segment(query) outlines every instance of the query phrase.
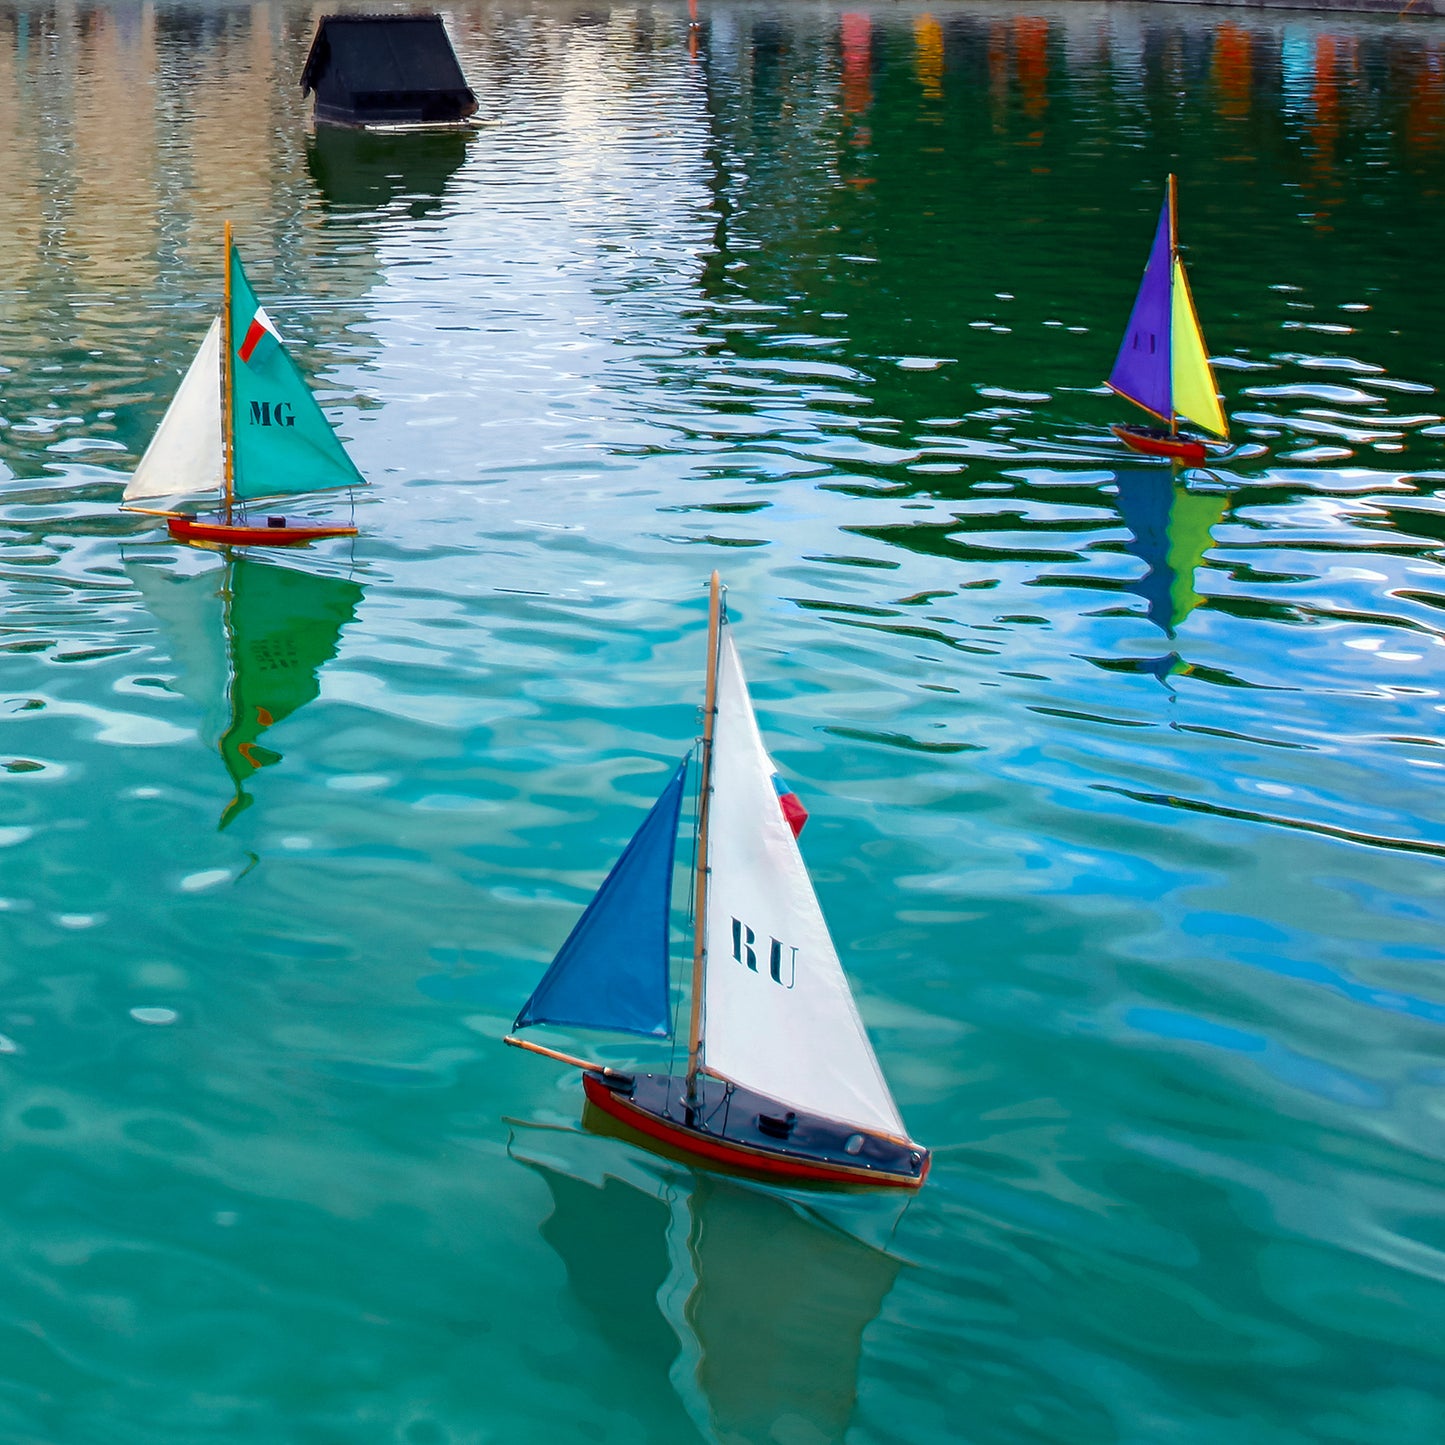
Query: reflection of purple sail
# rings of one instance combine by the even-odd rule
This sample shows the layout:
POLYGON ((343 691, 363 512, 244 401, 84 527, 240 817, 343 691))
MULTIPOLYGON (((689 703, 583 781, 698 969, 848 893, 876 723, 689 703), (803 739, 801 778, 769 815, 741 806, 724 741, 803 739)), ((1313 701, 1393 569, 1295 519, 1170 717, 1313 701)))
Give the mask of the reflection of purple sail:
POLYGON ((1167 420, 1173 415, 1171 337, 1172 294, 1171 289, 1172 253, 1170 201, 1166 195, 1147 266, 1108 385, 1117 393, 1167 420))

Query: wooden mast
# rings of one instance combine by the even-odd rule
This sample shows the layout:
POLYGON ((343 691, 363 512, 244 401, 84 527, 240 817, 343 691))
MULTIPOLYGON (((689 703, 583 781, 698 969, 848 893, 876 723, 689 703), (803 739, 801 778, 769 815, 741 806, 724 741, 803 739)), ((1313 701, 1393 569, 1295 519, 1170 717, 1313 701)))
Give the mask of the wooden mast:
POLYGON ((701 756, 701 776, 695 880, 694 924, 695 928, 686 1094, 688 1104, 695 1102, 701 1040, 705 950, 705 927, 709 815, 710 809, 712 746, 715 721, 720 620, 720 579, 715 569, 711 575, 708 644, 708 662, 704 706, 704 729, 701 756))
POLYGON ((224 493, 223 512, 225 525, 232 522, 234 490, 234 463, 232 361, 231 274, 232 224, 228 219, 224 224, 224 270, 222 324, 222 365, 221 370, 224 477, 224 493))
POLYGON ((1170 310, 1170 411, 1169 420, 1171 438, 1178 435, 1177 415, 1174 404, 1172 365, 1173 349, 1173 291, 1177 261, 1177 190, 1175 173, 1169 173, 1167 181, 1167 199, 1169 215, 1169 271, 1168 286, 1170 310))

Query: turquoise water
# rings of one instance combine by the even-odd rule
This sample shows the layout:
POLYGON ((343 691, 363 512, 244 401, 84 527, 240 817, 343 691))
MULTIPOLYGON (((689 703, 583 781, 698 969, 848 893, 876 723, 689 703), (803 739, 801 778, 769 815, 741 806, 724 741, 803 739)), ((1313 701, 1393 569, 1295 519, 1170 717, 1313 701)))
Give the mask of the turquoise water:
POLYGON ((403 142, 308 134, 297 78, 314 19, 299 5, 0 7, 0 1438, 8 1442, 683 1441, 1434 1445, 1445 1436, 1445 948, 1441 942, 1442 385, 1445 29, 1437 22, 1121 5, 801 7, 701 2, 695 31, 684 8, 456 6, 445 13, 486 124, 474 136, 403 142), (885 1071, 934 1172, 909 1208, 798 1197, 693 1173, 580 1129, 576 1077, 499 1039, 698 725, 708 571, 721 569, 769 746, 813 814, 802 844, 885 1071), (220 221, 230 216, 261 294, 371 486, 317 513, 356 517, 358 540, 237 561, 176 547, 117 499, 220 298, 220 221), (1127 412, 1102 391, 1172 169, 1195 294, 1241 451, 1188 480, 1127 460, 1106 429, 1127 412))

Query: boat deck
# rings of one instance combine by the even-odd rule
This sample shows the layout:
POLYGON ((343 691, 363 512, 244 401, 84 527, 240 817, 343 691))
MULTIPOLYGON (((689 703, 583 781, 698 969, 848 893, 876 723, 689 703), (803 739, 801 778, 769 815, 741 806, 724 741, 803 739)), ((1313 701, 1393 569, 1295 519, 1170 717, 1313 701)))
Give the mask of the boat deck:
POLYGON ((583 1075, 587 1100, 608 1116, 644 1136, 647 1142, 693 1162, 704 1161, 777 1182, 849 1187, 918 1189, 927 1175, 930 1159, 927 1149, 815 1115, 794 1111, 768 1097, 701 1074, 697 1081, 698 1101, 689 1107, 683 1075, 588 1073, 583 1075))

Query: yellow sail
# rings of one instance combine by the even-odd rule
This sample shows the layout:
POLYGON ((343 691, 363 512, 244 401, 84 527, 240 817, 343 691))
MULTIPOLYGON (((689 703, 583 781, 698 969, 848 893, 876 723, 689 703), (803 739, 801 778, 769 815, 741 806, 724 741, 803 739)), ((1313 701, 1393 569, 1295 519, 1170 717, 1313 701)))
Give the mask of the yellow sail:
POLYGON ((1216 436, 1228 439, 1228 425, 1221 407, 1200 327, 1182 264, 1176 254, 1173 263, 1171 346, 1173 409, 1176 415, 1189 419, 1216 436))

